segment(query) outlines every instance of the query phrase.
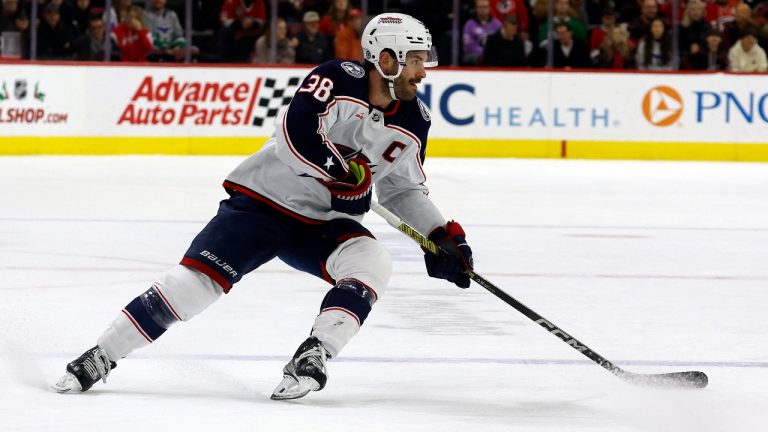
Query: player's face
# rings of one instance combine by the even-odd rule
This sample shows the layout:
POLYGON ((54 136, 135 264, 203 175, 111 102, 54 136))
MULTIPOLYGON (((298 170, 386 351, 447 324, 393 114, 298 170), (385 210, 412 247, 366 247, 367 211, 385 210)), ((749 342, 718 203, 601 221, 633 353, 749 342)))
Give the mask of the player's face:
POLYGON ((417 89, 417 84, 426 77, 426 73, 424 63, 427 59, 427 51, 411 51, 406 54, 406 62, 401 74, 395 81, 395 93, 399 100, 411 100, 416 97, 417 89))

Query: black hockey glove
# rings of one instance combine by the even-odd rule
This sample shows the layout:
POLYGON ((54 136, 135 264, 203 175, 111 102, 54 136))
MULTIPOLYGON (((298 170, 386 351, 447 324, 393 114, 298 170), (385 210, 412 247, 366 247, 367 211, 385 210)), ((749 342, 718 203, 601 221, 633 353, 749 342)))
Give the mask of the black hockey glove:
POLYGON ((323 182, 325 186, 329 189, 331 196, 331 208, 336 211, 352 215, 358 215, 366 213, 370 209, 372 193, 371 171, 367 163, 362 158, 353 158, 348 162, 349 170, 347 174, 341 179, 323 182))
POLYGON ((449 221, 446 225, 437 228, 427 237, 444 251, 437 256, 427 250, 424 257, 429 276, 447 280, 462 288, 468 288, 470 284, 470 279, 467 272, 473 270, 473 264, 472 251, 466 242, 465 233, 460 224, 454 221, 449 221))

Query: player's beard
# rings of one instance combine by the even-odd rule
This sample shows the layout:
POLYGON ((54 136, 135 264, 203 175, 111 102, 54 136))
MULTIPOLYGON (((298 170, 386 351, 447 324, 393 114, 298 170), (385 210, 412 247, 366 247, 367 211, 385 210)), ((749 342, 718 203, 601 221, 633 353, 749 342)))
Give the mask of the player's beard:
POLYGON ((408 101, 412 100, 416 97, 417 91, 416 86, 419 80, 413 79, 407 79, 401 75, 394 80, 395 86, 395 94, 398 99, 408 101))
MULTIPOLYGON (((408 80, 401 75, 394 80, 394 88, 397 99, 409 101, 415 99, 418 90, 414 87, 419 81, 414 79, 408 80)), ((388 80, 382 80, 382 90, 385 94, 390 95, 389 82, 388 80)))

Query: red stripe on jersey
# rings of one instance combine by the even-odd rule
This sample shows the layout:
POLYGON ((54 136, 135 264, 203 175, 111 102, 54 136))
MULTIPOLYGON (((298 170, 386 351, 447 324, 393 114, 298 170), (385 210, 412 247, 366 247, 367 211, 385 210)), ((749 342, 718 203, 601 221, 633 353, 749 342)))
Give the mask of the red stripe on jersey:
POLYGON ((337 96, 334 98, 338 101, 343 101, 348 102, 355 103, 364 107, 364 108, 369 109, 369 104, 368 104, 361 100, 355 98, 344 96, 337 96))
POLYGON ((395 103, 394 107, 390 110, 386 112, 383 113, 385 117, 386 116, 390 116, 396 113, 400 105, 400 101, 401 102, 399 99, 395 101, 395 103))
POLYGON ((153 341, 143 330, 137 322, 127 310, 123 309, 122 312, 131 322, 133 325, 142 336, 150 343, 154 342, 153 341))
MULTIPOLYGON (((345 160, 331 141, 327 138, 326 134, 322 132, 323 128, 323 117, 326 117, 330 112, 330 108, 336 104, 335 99, 334 102, 329 105, 325 112, 318 114, 318 128, 317 132, 322 138, 323 142, 326 146, 334 155, 340 162, 345 160)), ((348 171, 347 165, 342 163, 342 167, 346 173, 348 171)))
POLYGON ((268 205, 278 211, 294 218, 304 223, 312 225, 317 225, 325 223, 327 221, 322 221, 306 217, 281 206, 273 201, 244 186, 228 181, 224 181, 223 186, 226 189, 230 189, 244 194, 256 200, 268 205))
POLYGON ((156 284, 152 286, 154 287, 154 288, 158 293, 163 301, 170 310, 174 316, 178 321, 182 321, 182 320, 173 307, 162 292, 157 284, 156 284))
POLYGON ((320 262, 319 260, 321 274, 324 280, 332 285, 335 285, 335 281, 330 275, 327 271, 326 266, 326 262, 321 260, 320 262))
POLYGON ((360 326, 360 321, 358 317, 352 312, 344 308, 340 307, 332 307, 321 310, 321 313, 328 311, 338 310, 346 313, 352 316, 356 321, 359 326, 360 326))
POLYGON ((214 269, 210 267, 206 264, 188 257, 184 257, 179 264, 189 267, 198 271, 208 276, 212 279, 223 288, 224 293, 228 293, 232 286, 232 285, 227 279, 222 276, 214 269))

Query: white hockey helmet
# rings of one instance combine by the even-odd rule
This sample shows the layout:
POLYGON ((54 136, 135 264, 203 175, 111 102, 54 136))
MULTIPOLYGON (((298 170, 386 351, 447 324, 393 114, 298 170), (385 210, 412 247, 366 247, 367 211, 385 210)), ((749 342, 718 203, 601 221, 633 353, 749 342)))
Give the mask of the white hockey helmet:
POLYGON ((426 26, 420 21, 408 15, 399 13, 385 13, 373 17, 366 26, 361 39, 361 43, 365 60, 374 64, 376 68, 383 77, 391 81, 400 75, 405 64, 406 55, 410 51, 426 51, 428 55, 423 67, 432 67, 437 66, 437 54, 432 43, 432 37, 426 26), (399 65, 396 75, 387 75, 381 69, 379 63, 380 53, 386 49, 391 50, 395 55, 399 65))

